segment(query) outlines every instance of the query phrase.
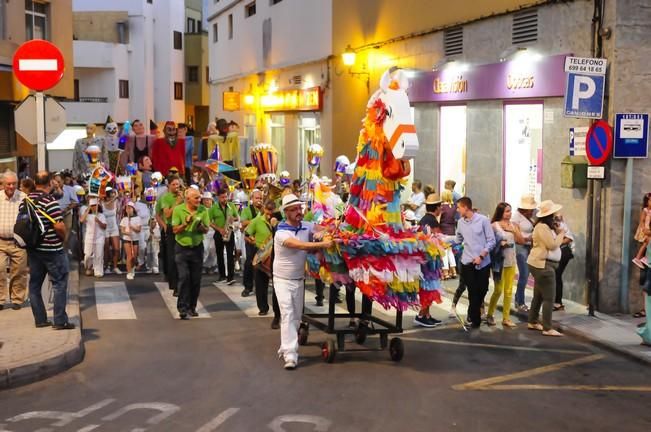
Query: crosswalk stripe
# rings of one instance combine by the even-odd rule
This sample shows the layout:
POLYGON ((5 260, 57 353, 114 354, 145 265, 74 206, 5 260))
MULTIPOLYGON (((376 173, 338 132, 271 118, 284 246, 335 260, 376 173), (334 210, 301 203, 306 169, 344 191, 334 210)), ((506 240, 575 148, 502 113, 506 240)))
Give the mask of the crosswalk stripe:
POLYGON ((241 296, 243 286, 239 284, 228 285, 225 283, 220 283, 214 282, 213 285, 219 289, 235 304, 250 318, 264 318, 258 315, 259 311, 257 305, 255 295, 244 297, 241 296))
POLYGON ((137 319, 136 314, 130 299, 125 282, 94 282, 97 315, 99 320, 118 320, 137 319))
MULTIPOLYGON (((179 318, 179 314, 177 310, 177 298, 173 296, 172 290, 170 290, 167 282, 155 282, 154 284, 161 295, 168 309, 174 318, 177 319, 179 318)), ((206 310, 199 300, 197 306, 198 317, 192 317, 195 318, 211 318, 211 316, 206 310)))

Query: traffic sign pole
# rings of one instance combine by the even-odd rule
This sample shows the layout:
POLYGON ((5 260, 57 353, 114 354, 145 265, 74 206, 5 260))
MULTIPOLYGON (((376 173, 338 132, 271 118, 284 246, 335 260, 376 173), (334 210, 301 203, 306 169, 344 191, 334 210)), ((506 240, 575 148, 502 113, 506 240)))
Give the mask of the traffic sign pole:
POLYGON ((45 122, 45 109, 44 94, 41 92, 35 92, 36 106, 36 123, 35 121, 37 140, 37 167, 39 171, 47 169, 46 153, 45 122))

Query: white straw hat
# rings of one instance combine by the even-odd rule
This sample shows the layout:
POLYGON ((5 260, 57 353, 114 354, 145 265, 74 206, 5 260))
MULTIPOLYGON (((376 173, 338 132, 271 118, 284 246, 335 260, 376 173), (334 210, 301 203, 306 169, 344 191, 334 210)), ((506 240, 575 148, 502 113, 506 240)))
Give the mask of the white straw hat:
POLYGON ((540 203, 539 211, 536 215, 539 219, 553 214, 561 210, 562 209, 562 205, 554 203, 552 200, 546 200, 540 203))
POLYGON ((297 205, 303 205, 303 201, 300 200, 296 195, 292 194, 286 194, 282 199, 282 204, 280 208, 280 210, 284 212, 286 209, 297 205))

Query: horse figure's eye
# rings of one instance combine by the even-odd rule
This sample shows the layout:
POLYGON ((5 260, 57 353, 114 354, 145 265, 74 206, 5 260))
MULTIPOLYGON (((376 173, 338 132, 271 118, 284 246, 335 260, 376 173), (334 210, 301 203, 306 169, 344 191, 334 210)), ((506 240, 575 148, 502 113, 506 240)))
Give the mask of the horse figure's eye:
POLYGON ((392 108, 390 105, 387 110, 387 116, 390 118, 392 118, 392 108))

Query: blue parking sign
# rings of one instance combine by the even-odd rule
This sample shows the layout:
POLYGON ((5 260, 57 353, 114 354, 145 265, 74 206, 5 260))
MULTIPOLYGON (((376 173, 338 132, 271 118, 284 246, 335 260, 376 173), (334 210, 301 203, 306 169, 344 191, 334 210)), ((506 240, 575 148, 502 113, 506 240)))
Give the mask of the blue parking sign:
POLYGON ((603 107, 605 80, 605 75, 590 75, 578 73, 568 73, 567 84, 565 96, 565 102, 564 117, 602 119, 603 107))

